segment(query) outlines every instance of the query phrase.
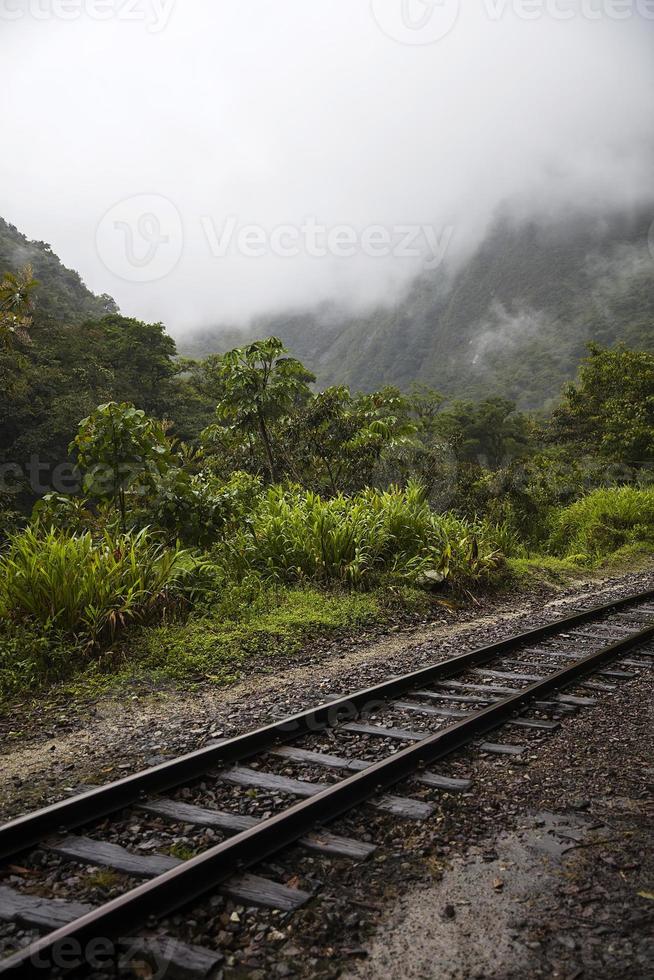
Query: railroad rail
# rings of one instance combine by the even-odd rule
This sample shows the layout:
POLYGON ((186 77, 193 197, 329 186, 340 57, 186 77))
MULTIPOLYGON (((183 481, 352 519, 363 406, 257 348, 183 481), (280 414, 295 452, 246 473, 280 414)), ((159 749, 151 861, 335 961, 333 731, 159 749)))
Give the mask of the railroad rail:
MULTIPOLYGON (((0 978, 41 977, 75 969, 91 972, 99 941, 123 948, 127 938, 152 921, 186 906, 221 887, 244 901, 291 910, 310 898, 308 894, 245 872, 293 843, 325 853, 363 860, 376 846, 325 832, 324 825, 364 803, 400 819, 425 819, 434 809, 422 800, 385 793, 400 782, 409 780, 437 791, 467 790, 471 782, 425 769, 472 744, 485 753, 519 754, 521 745, 483 740, 489 733, 505 727, 545 735, 554 731, 567 716, 594 704, 593 691, 608 691, 654 662, 654 589, 570 613, 547 623, 315 707, 243 735, 224 740, 12 820, 0 827, 0 862, 13 862, 36 847, 78 864, 107 867, 145 881, 104 904, 92 908, 73 901, 64 903, 0 885, 0 920, 12 920, 45 933, 0 962, 0 978), (111 821, 132 808, 178 823, 219 830, 224 839, 188 860, 160 853, 145 855, 102 838, 111 834, 111 821), (211 807, 193 805, 164 795, 195 784, 199 779, 251 789, 272 789, 300 800, 263 819, 211 807), (270 770, 281 759, 292 765, 323 768, 342 777, 331 783, 292 779, 270 770), (393 743, 395 749, 375 759, 357 757, 356 739, 364 746, 393 743), (326 732, 348 745, 344 755, 326 751, 320 737, 326 732), (101 837, 81 836, 70 832, 83 827, 101 837)), ((169 956, 198 961, 198 976, 211 974, 212 952, 171 944, 169 956)))

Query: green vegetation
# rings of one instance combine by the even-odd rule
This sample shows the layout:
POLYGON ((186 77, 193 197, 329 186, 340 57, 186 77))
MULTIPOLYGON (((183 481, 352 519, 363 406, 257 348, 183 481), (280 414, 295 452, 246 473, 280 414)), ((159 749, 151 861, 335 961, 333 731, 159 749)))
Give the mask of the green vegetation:
POLYGON ((0 473, 0 702, 31 695, 52 684, 95 691, 166 684, 232 684, 249 662, 273 671, 312 641, 354 632, 488 589, 540 577, 557 583, 607 562, 650 553, 654 542, 654 355, 645 351, 591 344, 574 382, 567 385, 550 415, 525 413, 504 395, 454 400, 424 384, 355 393, 342 385, 314 391, 312 374, 273 336, 197 362, 175 359, 175 346, 160 327, 121 317, 72 278, 67 291, 45 245, 24 248, 35 265, 12 271, 0 281, 0 473), (62 306, 64 320, 53 316, 52 298, 42 304, 43 272, 62 306))
POLYGON ((654 488, 642 489, 628 486, 616 488, 596 490, 557 513, 552 523, 552 531, 549 544, 553 552, 568 557, 578 556, 582 561, 597 562, 605 559, 629 546, 654 548, 654 488))
POLYGON ((99 868, 85 873, 84 883, 87 888, 97 888, 103 891, 109 891, 119 885, 122 880, 121 874, 111 869, 105 868, 99 868))
MULTIPOLYGON (((654 279, 647 237, 653 214, 651 202, 638 208, 600 215, 582 210, 524 220, 505 212, 498 214, 478 248, 461 264, 445 263, 413 280, 403 295, 357 316, 336 305, 260 318, 251 326, 252 337, 274 334, 317 376, 320 385, 346 384, 354 390, 372 391, 383 385, 397 385, 406 391, 416 380, 450 397, 476 401, 497 397, 508 399, 524 410, 549 410, 556 405, 562 386, 572 380, 589 341, 609 348, 620 342, 633 349, 654 352, 654 279)), ((217 326, 184 340, 184 352, 200 357, 244 343, 242 332, 217 326)))
POLYGON ((170 615, 179 603, 181 583, 189 571, 185 553, 176 548, 166 547, 155 541, 147 531, 113 535, 109 530, 95 536, 91 532, 75 534, 55 529, 43 530, 36 525, 10 537, 6 551, 0 558, 0 619, 15 622, 28 621, 39 624, 45 632, 53 630, 86 642, 90 647, 111 643, 118 631, 133 622, 141 622, 170 615))
POLYGON ((361 588, 385 575, 410 581, 429 571, 438 571, 461 582, 471 579, 490 578, 500 559, 498 550, 492 546, 492 529, 482 523, 474 526, 460 519, 440 517, 432 513, 420 484, 410 483, 405 491, 395 488, 385 492, 369 489, 348 497, 340 493, 328 501, 311 492, 273 487, 267 492, 253 516, 250 528, 238 537, 237 549, 244 564, 265 578, 288 583, 302 582, 335 583, 361 588), (474 540, 474 549, 467 545, 474 540))

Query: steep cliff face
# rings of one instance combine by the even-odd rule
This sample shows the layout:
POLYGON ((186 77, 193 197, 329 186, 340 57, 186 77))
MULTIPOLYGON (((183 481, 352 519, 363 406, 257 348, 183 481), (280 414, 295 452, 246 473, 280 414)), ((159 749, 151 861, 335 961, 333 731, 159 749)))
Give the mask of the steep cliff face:
POLYGON ((589 339, 610 345, 619 342, 645 349, 654 348, 654 255, 648 246, 648 234, 654 213, 654 206, 631 212, 598 216, 583 213, 524 221, 498 217, 486 238, 459 269, 444 268, 419 276, 393 306, 381 306, 363 316, 351 317, 332 306, 259 319, 245 331, 207 330, 188 340, 185 348, 196 355, 226 349, 251 337, 277 334, 318 376, 319 384, 346 383, 357 389, 372 389, 389 382, 404 387, 417 380, 447 392, 476 397, 501 392, 529 409, 545 406, 557 396, 564 381, 573 376, 589 339))

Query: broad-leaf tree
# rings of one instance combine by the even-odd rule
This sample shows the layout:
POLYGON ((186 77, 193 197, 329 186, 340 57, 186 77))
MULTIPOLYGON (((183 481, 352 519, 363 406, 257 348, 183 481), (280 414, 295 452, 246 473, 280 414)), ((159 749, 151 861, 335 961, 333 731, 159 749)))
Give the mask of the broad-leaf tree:
MULTIPOLYGON (((309 383, 316 379, 297 359, 283 356, 288 352, 278 338, 270 337, 223 354, 216 366, 216 381, 222 385, 223 391, 216 408, 217 417, 223 425, 227 424, 250 440, 255 439, 261 443, 271 483, 278 479, 278 467, 272 435, 273 424, 298 408, 311 397, 309 383)), ((208 437, 215 436, 215 431, 207 431, 208 437)))
POLYGON ((78 466, 83 473, 83 490, 91 498, 113 502, 120 516, 121 526, 125 530, 127 516, 126 493, 131 488, 152 486, 156 479, 164 475, 173 462, 170 444, 161 424, 130 404, 113 402, 100 406, 80 424, 78 433, 70 447, 71 452, 76 452, 78 466))
POLYGON ((574 445, 577 452, 581 445, 587 451, 598 451, 606 460, 638 469, 654 460, 654 355, 648 352, 631 350, 620 347, 609 349, 590 343, 588 358, 583 362, 578 374, 578 379, 565 390, 563 405, 554 413, 551 435, 574 445))

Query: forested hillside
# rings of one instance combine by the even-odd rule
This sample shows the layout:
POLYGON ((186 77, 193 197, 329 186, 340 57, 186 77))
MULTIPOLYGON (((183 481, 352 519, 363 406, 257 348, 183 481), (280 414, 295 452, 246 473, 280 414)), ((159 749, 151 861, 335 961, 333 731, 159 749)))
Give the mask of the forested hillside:
MULTIPOLYGON (((507 214, 498 216, 493 227, 471 258, 457 271, 445 267, 415 279, 399 302, 353 319, 337 309, 325 307, 255 321, 247 333, 252 337, 273 334, 280 336, 291 350, 316 373, 320 387, 340 382, 368 392, 386 383, 406 388, 416 380, 446 393, 475 398, 499 395, 515 400, 520 408, 552 407, 564 382, 573 377, 589 340, 610 346, 619 341, 640 349, 653 350, 654 259, 647 245, 654 208, 647 207, 635 212, 597 216, 583 213, 519 222, 507 214)), ((243 339, 243 333, 218 329, 204 332, 181 344, 193 356, 227 349, 243 339)))
MULTIPOLYGON (((22 475, 13 481, 19 489, 27 486, 26 469, 32 459, 41 469, 38 480, 31 479, 31 491, 26 490, 28 504, 33 498, 35 485, 51 486, 53 469, 68 460, 68 447, 81 418, 90 413, 99 403, 113 400, 132 402, 162 418, 176 417, 175 431, 184 437, 198 432, 212 414, 191 385, 180 387, 175 343, 160 324, 151 324, 121 316, 111 296, 95 296, 83 283, 77 272, 67 269, 46 243, 28 241, 18 230, 0 218, 0 467, 18 468, 22 475), (26 327, 12 336, 11 319, 15 307, 26 327), (8 318, 9 330, 5 330, 4 318, 8 318)), ((5 481, 0 484, 0 504, 7 489, 5 481)))
POLYGON ((117 313, 118 309, 113 299, 107 295, 97 296, 86 287, 77 272, 65 267, 48 243, 28 240, 18 229, 0 217, 0 272, 15 271, 30 264, 39 284, 38 305, 34 310, 35 320, 40 321, 48 319, 61 323, 74 324, 87 318, 100 317, 108 313, 117 313))
POLYGON ((309 638, 430 609, 435 588, 464 594, 518 580, 543 567, 560 571, 651 554, 654 537, 654 359, 648 315, 651 276, 631 225, 618 243, 614 224, 610 246, 591 252, 587 233, 575 245, 553 229, 543 245, 543 229, 497 230, 443 296, 438 282, 423 278, 395 311, 343 326, 329 309, 255 327, 286 327, 322 372, 321 381, 273 335, 198 361, 180 359, 165 327, 122 316, 108 297, 95 298, 45 245, 31 244, 5 225, 6 267, 0 271, 0 703, 76 677, 142 676, 230 683, 240 662, 253 655, 295 651, 309 638), (539 416, 518 409, 510 397, 480 397, 511 370, 514 381, 504 389, 543 404, 545 390, 558 407, 539 416), (402 382, 369 392, 350 390, 347 381, 370 386, 377 372, 402 382), (561 390, 559 384, 584 352, 575 383, 561 390), (518 295, 528 313, 516 320, 510 298, 518 295), (481 322, 491 296, 497 322, 481 322), (437 375, 441 390, 412 380, 437 375), (631 340, 635 349, 612 344, 619 334, 631 340), (587 337, 606 340, 612 346, 582 345, 587 337), (589 290, 579 291, 583 266, 589 290), (338 384, 325 387, 329 369, 338 384))

